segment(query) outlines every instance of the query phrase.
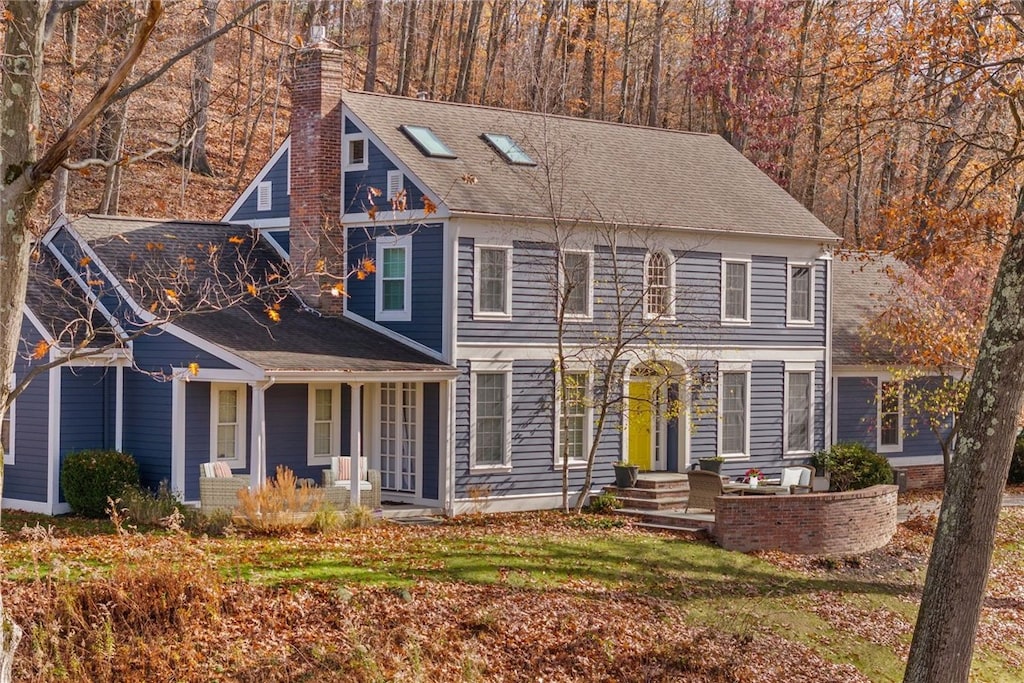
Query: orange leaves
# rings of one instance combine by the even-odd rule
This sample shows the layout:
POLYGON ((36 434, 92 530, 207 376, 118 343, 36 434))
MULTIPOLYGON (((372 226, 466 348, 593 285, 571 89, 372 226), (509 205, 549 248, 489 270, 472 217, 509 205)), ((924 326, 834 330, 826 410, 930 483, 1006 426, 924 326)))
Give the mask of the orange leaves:
POLYGON ((84 256, 79 259, 78 265, 81 267, 85 267, 91 264, 91 258, 88 256, 84 256))
POLYGON ((429 216, 437 212, 437 206, 431 199, 424 195, 421 198, 423 205, 424 214, 429 216))
POLYGON ((280 304, 276 303, 264 309, 267 316, 271 321, 275 322, 280 322, 280 304))
POLYGON ((200 365, 196 362, 191 362, 188 366, 188 370, 191 376, 198 376, 200 369, 200 365))
POLYGON ((255 297, 258 295, 258 291, 256 287, 253 283, 246 284, 246 290, 251 296, 255 297))
POLYGON ((364 259, 360 264, 360 268, 367 273, 370 274, 374 273, 376 271, 375 262, 370 259, 364 259))
POLYGON ((345 291, 343 285, 339 283, 336 283, 329 288, 329 292, 331 296, 336 297, 342 296, 345 291))
POLYGON ((228 238, 228 242, 236 245, 240 245, 245 243, 245 239, 242 237, 233 235, 228 238))
POLYGON ((38 360, 44 358, 48 354, 50 347, 49 343, 44 340, 40 340, 35 346, 32 355, 31 354, 32 359, 38 360))
POLYGON ((171 303, 176 305, 179 304, 178 296, 176 292, 170 289, 165 289, 164 293, 167 298, 171 303))
POLYGON ((367 211, 368 216, 371 220, 375 220, 378 212, 377 206, 371 206, 367 211))
POLYGON ((162 251, 164 248, 164 244, 159 242, 147 242, 146 247, 147 251, 153 252, 154 251, 162 251))

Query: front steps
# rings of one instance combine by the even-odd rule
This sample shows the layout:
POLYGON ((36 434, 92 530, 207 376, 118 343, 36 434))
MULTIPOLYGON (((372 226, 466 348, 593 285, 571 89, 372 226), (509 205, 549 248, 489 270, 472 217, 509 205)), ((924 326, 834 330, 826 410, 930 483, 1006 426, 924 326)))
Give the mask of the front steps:
POLYGON ((616 514, 630 517, 639 526, 661 530, 695 533, 709 533, 714 527, 714 514, 706 511, 690 513, 684 512, 688 498, 689 488, 687 476, 681 473, 655 472, 641 473, 634 487, 621 489, 614 486, 606 486, 603 491, 615 495, 623 505, 622 509, 616 510, 616 514))

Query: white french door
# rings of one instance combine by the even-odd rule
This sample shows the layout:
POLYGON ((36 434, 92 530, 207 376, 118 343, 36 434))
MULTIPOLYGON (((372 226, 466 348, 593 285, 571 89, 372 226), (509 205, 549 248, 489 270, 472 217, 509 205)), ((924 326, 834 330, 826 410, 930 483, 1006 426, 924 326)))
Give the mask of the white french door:
POLYGON ((379 446, 382 489, 413 494, 417 493, 417 482, 421 421, 421 414, 418 383, 381 383, 379 393, 379 446))

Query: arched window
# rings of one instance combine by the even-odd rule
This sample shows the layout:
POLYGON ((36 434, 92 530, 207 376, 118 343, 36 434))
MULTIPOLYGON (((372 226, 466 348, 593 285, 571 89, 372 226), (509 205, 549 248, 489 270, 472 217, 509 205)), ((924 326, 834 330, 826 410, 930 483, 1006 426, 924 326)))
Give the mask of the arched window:
POLYGON ((645 275, 645 299, 644 314, 649 317, 657 317, 671 314, 672 294, 671 290, 672 286, 671 275, 669 268, 669 260, 664 253, 654 252, 648 257, 645 275))

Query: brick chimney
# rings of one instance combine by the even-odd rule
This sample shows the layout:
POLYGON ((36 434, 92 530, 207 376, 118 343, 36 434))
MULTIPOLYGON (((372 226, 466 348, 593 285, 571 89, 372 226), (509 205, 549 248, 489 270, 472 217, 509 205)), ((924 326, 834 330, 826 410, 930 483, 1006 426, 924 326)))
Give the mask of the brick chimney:
POLYGON ((343 297, 331 294, 332 285, 344 283, 343 233, 340 226, 341 204, 343 54, 318 43, 301 50, 295 55, 294 76, 291 88, 290 157, 290 255, 294 289, 306 304, 330 314, 341 314, 343 297))

